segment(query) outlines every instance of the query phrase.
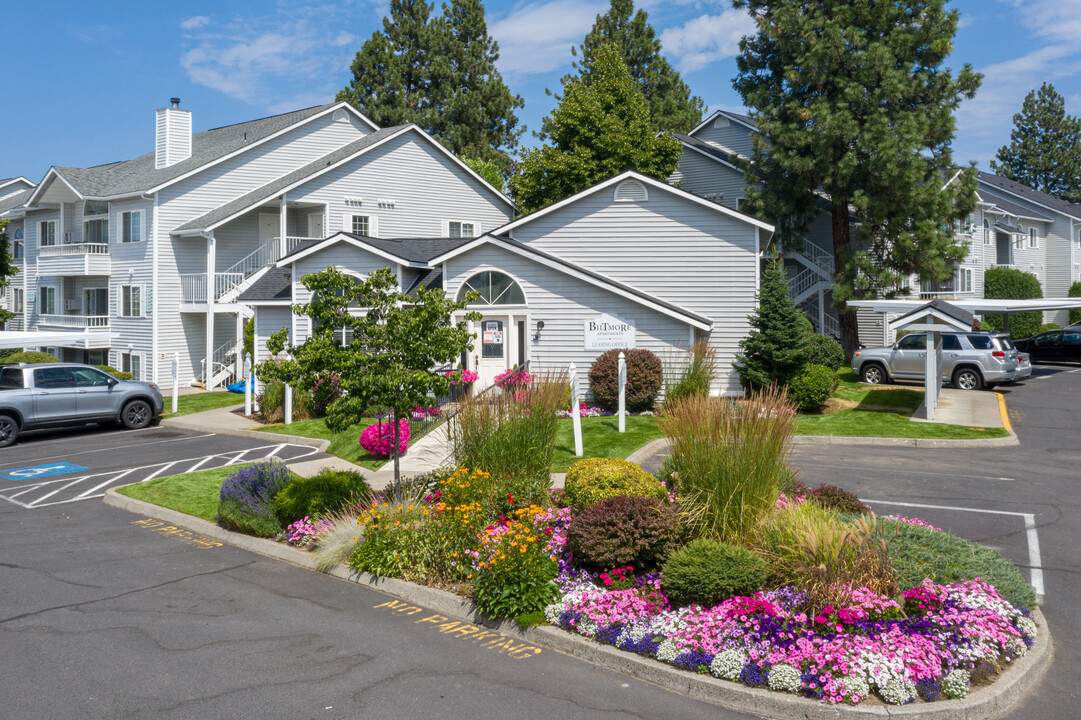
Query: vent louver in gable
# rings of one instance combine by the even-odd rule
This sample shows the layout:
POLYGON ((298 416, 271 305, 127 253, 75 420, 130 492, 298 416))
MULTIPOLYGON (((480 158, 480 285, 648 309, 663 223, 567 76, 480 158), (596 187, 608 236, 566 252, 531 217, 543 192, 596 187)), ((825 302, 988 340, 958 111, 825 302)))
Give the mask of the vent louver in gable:
POLYGON ((648 194, 647 189, 644 184, 637 180, 629 179, 618 184, 616 188, 614 197, 615 201, 624 202, 643 202, 648 200, 648 194))

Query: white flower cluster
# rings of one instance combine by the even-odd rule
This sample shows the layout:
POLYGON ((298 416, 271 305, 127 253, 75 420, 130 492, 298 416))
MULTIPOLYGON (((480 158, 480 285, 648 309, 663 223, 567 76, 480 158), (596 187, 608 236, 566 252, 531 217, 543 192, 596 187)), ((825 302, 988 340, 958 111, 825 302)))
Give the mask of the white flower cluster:
POLYGON ((629 641, 635 643, 643 639, 646 635, 646 627, 642 626, 626 626, 617 638, 614 644, 617 648, 622 648, 623 643, 629 641))
POLYGON ((660 635, 666 637, 683 634, 688 628, 687 616, 697 609, 697 606, 689 606, 678 610, 659 613, 650 620, 648 627, 649 632, 653 635, 660 635))
POLYGON ((858 702, 870 695, 870 687, 865 677, 858 674, 850 674, 842 677, 841 682, 845 697, 849 698, 854 703, 858 702))
POLYGON ((904 678, 898 677, 893 677, 886 682, 878 685, 878 691, 884 701, 890 704, 899 705, 906 703, 914 699, 916 691, 915 685, 910 681, 904 678))
POLYGON ((771 668, 768 675, 768 685, 771 690, 778 691, 783 691, 795 693, 801 689, 801 684, 800 671, 795 667, 789 664, 779 663, 771 668))
POLYGON ((747 656, 742 650, 731 648, 718 653, 715 657, 710 666, 710 671, 714 676, 730 680, 735 680, 739 678, 743 668, 747 663, 747 656))
POLYGON ((552 625, 559 625, 560 618, 565 609, 565 605, 561 602, 547 605, 544 610, 545 620, 552 625))
POLYGON ((1015 628, 1027 636, 1034 639, 1037 634, 1037 624, 1031 617, 1020 616, 1015 623, 1015 628))
POLYGON ((968 671, 963 669, 955 669, 943 677, 942 682, 942 688, 947 697, 954 699, 962 698, 966 696, 969 688, 970 678, 968 671))
POLYGON ((864 649, 851 663, 855 671, 861 672, 869 685, 880 689, 892 681, 905 681, 905 670, 902 659, 897 657, 891 660, 881 653, 875 653, 864 649))
POLYGON ((579 634, 589 638, 595 637, 598 628, 595 622, 587 618, 582 617, 578 622, 575 629, 579 634))
POLYGON ((1028 647, 1020 637, 1012 636, 1006 641, 1005 648, 1006 652, 1016 657, 1024 656, 1028 652, 1028 647))
POLYGON ((681 653, 675 641, 671 639, 666 639, 659 644, 656 653, 656 659, 662 662, 671 663, 681 653))

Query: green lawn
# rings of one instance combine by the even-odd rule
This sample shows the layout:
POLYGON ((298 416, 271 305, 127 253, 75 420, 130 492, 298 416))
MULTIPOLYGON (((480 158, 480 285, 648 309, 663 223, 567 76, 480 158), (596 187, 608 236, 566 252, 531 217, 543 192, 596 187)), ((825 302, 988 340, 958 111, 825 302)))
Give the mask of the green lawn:
MULTIPOLYGON (((622 434, 618 433, 618 420, 614 417, 582 418, 583 457, 626 457, 649 442, 663 436, 653 416, 628 416, 625 424, 626 432, 622 434)), ((551 468, 551 472, 566 472, 572 463, 581 458, 574 456, 574 444, 572 420, 568 418, 559 420, 555 451, 551 468)))
POLYGON ((179 511, 212 522, 216 517, 221 485, 224 480, 243 466, 238 465, 173 476, 157 478, 149 481, 119 488, 118 493, 140 500, 179 511))
POLYGON ((180 395, 178 401, 178 412, 174 414, 171 412, 172 404, 171 396, 166 396, 164 405, 165 409, 163 417, 176 417, 198 412, 244 404, 244 396, 241 394, 218 391, 211 391, 180 395))
POLYGON ((340 433, 333 433, 327 428, 323 418, 296 421, 288 425, 280 424, 268 425, 258 428, 259 431, 294 435, 311 438, 331 440, 328 453, 371 470, 377 470, 387 462, 387 458, 377 458, 371 455, 359 445, 359 439, 363 429, 375 423, 376 419, 368 419, 340 433))

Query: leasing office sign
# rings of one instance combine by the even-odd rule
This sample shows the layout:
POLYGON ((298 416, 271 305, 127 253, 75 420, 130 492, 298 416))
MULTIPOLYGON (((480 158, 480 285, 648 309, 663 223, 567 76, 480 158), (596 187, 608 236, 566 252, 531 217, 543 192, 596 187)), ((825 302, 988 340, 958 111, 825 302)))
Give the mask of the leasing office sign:
POLYGON ((634 320, 626 320, 607 315, 601 315, 584 321, 584 349, 589 350, 607 350, 617 348, 634 348, 636 333, 634 320))

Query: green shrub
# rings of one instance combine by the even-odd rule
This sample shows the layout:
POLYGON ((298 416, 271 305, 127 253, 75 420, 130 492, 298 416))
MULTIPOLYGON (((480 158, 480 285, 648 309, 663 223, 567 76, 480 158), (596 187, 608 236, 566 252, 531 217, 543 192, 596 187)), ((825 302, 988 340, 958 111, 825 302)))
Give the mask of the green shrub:
POLYGON ((1035 602, 1033 588, 1025 580, 1016 566, 997 551, 941 531, 888 520, 879 520, 888 529, 888 533, 895 533, 890 542, 888 553, 902 588, 911 588, 927 577, 937 583, 943 583, 981 578, 995 587, 1009 603, 1031 609, 1035 602))
POLYGON ((824 484, 806 493, 808 500, 827 510, 835 510, 841 513, 857 515, 869 512, 869 508, 861 502, 854 493, 832 485, 824 484))
POLYGON ((821 408, 832 396, 840 383, 836 371, 823 365, 813 364, 808 364, 794 377, 789 382, 787 388, 789 401, 799 410, 805 412, 815 411, 821 408))
MULTIPOLYGON (((986 269, 984 277, 984 296, 989 299, 1038 299, 1043 298, 1042 286, 1036 276, 1013 268, 999 266, 986 269)), ((1038 311, 1012 314, 1009 320, 1009 335, 1016 339, 1031 337, 1039 332, 1043 321, 1043 313, 1038 311)), ((1001 315, 984 314, 983 325, 992 330, 1003 330, 1003 320, 1001 315)))
POLYGON ((657 478, 634 463, 620 458, 588 458, 574 462, 568 470, 564 482, 563 502, 569 507, 585 508, 603 500, 619 495, 629 495, 651 497, 661 500, 666 499, 667 495, 665 489, 657 478))
POLYGON ((650 570, 662 562, 679 538, 679 517, 675 507, 653 497, 617 495, 586 508, 574 516, 567 529, 568 546, 576 563, 591 570, 599 571, 630 566, 637 571, 650 570))
POLYGON ((134 376, 131 372, 121 371, 116 370, 116 369, 106 365, 95 365, 93 367, 107 373, 120 380, 133 380, 134 376))
POLYGON ((240 468, 223 482, 220 490, 217 522, 227 529, 263 537, 274 537, 283 530, 274 511, 274 496, 289 483, 290 473, 281 461, 250 464, 240 468))
MULTIPOLYGON (((1072 308, 1069 312, 1069 319, 1070 325, 1081 321, 1081 308, 1072 308)), ((1068 292, 1068 297, 1081 297, 1081 282, 1073 282, 1068 292)))
POLYGON ((354 471, 343 471, 325 468, 312 477, 294 479, 274 497, 274 507, 277 518, 284 527, 305 517, 321 517, 337 512, 349 504, 367 505, 370 500, 371 490, 368 484, 360 474, 354 471))
POLYGON ((1043 332, 1058 329, 1062 329, 1063 326, 1053 323, 1046 323, 1041 326, 1040 331, 1043 332))
POLYGON ((58 358, 48 353, 35 351, 23 351, 12 354, 0 359, 0 362, 7 363, 25 363, 34 364, 59 362, 58 358))
POLYGON ((626 411, 633 412, 651 410, 660 390, 663 378, 663 365, 657 355, 647 349, 612 349, 600 355, 593 363, 589 371, 589 380, 594 400, 600 407, 612 411, 618 410, 618 356, 621 351, 625 354, 627 379, 625 395, 626 411))
POLYGON ((665 387, 665 402, 671 402, 694 395, 709 396, 712 383, 716 376, 717 358, 717 351, 709 344, 708 340, 700 339, 692 344, 687 354, 686 362, 678 370, 666 368, 665 387))
POLYGON ((662 588, 668 595, 673 605, 680 607, 696 603, 707 608, 716 605, 729 597, 753 594, 764 587, 769 577, 769 568, 766 562, 752 551, 742 546, 727 544, 708 539, 698 539, 673 552, 663 567, 661 575, 662 588))
POLYGON ((843 348, 839 342, 831 337, 819 334, 808 335, 809 347, 807 358, 808 363, 825 366, 835 371, 841 368, 844 364, 844 353, 843 348))

